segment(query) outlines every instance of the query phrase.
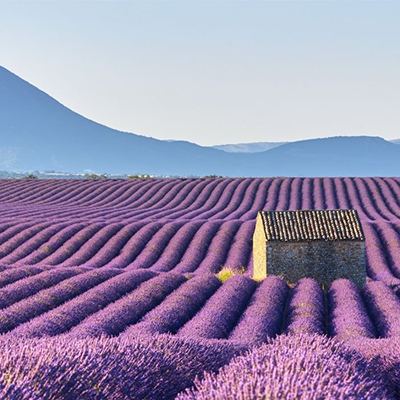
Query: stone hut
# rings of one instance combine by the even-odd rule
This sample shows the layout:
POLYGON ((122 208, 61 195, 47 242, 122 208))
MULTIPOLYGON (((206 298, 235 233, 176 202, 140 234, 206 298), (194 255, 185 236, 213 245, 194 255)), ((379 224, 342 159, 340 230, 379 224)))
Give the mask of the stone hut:
POLYGON ((366 269, 365 240, 361 224, 356 210, 301 210, 297 211, 262 211, 258 212, 253 240, 253 278, 262 279, 268 275, 277 275, 283 277, 288 283, 294 283, 304 277, 312 277, 322 284, 328 284, 334 280, 340 278, 350 279, 360 286, 366 283, 366 269))

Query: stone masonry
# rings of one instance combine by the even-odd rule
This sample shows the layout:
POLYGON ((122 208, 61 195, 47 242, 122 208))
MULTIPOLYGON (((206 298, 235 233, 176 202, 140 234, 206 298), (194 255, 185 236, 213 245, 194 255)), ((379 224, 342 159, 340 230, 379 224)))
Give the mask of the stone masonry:
POLYGON ((253 277, 259 280, 268 275, 279 275, 289 283, 293 284, 303 277, 312 277, 322 284, 327 285, 336 279, 343 278, 350 279, 360 286, 366 283, 366 268, 365 241, 361 223, 355 210, 328 210, 300 211, 263 211, 258 213, 253 240, 253 277))

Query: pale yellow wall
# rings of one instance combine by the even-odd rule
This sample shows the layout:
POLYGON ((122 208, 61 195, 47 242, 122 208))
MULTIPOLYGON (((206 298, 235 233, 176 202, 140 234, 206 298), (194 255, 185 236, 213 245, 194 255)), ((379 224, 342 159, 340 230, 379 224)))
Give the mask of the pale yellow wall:
POLYGON ((253 279, 260 280, 265 278, 267 273, 267 266, 266 243, 266 239, 265 232, 261 215, 258 213, 256 221, 256 225, 253 237, 253 279))

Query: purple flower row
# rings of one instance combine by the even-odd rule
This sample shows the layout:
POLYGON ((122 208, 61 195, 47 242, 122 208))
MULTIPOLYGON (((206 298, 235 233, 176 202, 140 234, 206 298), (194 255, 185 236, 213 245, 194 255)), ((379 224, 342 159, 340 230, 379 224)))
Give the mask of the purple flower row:
POLYGON ((247 305, 256 287, 256 283, 251 279, 244 276, 239 275, 231 277, 227 280, 207 302, 197 314, 176 333, 180 336, 199 338, 218 339, 227 338, 241 316, 247 305))
POLYGON ((190 279, 164 299, 161 304, 144 316, 140 322, 128 328, 123 334, 136 336, 141 333, 151 334, 160 333, 175 333, 187 322, 193 317, 209 298, 220 286, 220 281, 213 275, 200 275, 190 279))
POLYGON ((187 280, 184 276, 171 273, 165 273, 153 278, 148 281, 141 284, 137 289, 106 307, 95 314, 87 318, 80 324, 73 328, 70 332, 71 336, 80 337, 110 335, 116 335, 120 333, 130 325, 134 324, 140 320, 144 315, 163 301, 165 297, 187 280))
POLYGON ((270 276, 260 283, 258 287, 252 296, 250 301, 247 307, 244 311, 237 324, 230 334, 229 339, 254 345, 266 342, 269 338, 273 337, 280 332, 282 325, 289 288, 287 284, 281 279, 274 276, 270 276))
POLYGON ((19 325, 43 313, 56 307, 69 300, 70 300, 102 282, 120 273, 120 270, 101 269, 99 270, 93 270, 65 280, 50 288, 39 292, 12 305, 4 309, 0 310, 0 333, 5 333, 13 329, 19 325))
POLYGON ((27 266, 29 267, 23 267, 17 268, 7 269, 1 272, 0 273, 0 288, 2 288, 21 279, 38 274, 44 270, 38 267, 33 267, 27 266))
POLYGON ((377 334, 374 326, 370 318, 359 289, 353 282, 345 279, 340 279, 335 281, 331 284, 327 293, 329 308, 329 332, 330 336, 336 336, 341 339, 346 340, 352 338, 375 338, 377 334))
POLYGON ((2 357, 0 368, 0 399, 36 400, 61 398, 66 399, 83 399, 98 400, 103 399, 172 400, 179 392, 192 385, 196 376, 203 376, 204 372, 214 372, 246 349, 234 344, 176 338, 165 335, 131 337, 124 340, 117 338, 90 338, 77 340, 65 335, 54 338, 32 339, 21 340, 12 336, 0 338, 0 350, 2 357))
POLYGON ((87 271, 85 268, 57 268, 45 271, 19 280, 0 289, 0 309, 3 309, 19 301, 35 294, 42 290, 55 285, 64 280, 87 271))
POLYGON ((321 334, 325 333, 325 307, 324 294, 321 286, 316 280, 309 278, 301 278, 293 290, 286 312, 285 333, 300 334, 305 333, 312 334, 314 333, 321 334))
MULTIPOLYGON (((139 270, 137 271, 128 271, 110 278, 67 302, 37 317, 32 319, 27 323, 21 325, 12 331, 12 335, 27 337, 55 336, 66 332, 81 322, 86 318, 102 309, 137 288, 141 283, 154 277, 155 273, 145 270, 139 270)), ((104 269, 94 271, 98 273, 104 269)))
POLYGON ((252 179, 241 179, 149 180, 89 182, 78 181, 36 182, 26 182, 20 185, 13 182, 5 182, 0 193, 0 201, 5 204, 0 213, 3 221, 42 220, 56 220, 61 217, 65 222, 69 219, 92 221, 111 221, 116 222, 129 219, 168 219, 236 219, 247 220, 254 219, 255 213, 261 209, 271 209, 352 208, 356 208, 364 220, 377 220, 398 221, 400 216, 399 191, 399 182, 394 178, 300 178, 252 179))
POLYGON ((132 269, 143 268, 150 268, 159 258, 171 239, 183 225, 183 222, 175 221, 164 225, 147 243, 145 247, 137 258, 126 267, 132 269))
POLYGON ((369 312, 373 319, 380 337, 396 337, 400 336, 400 300, 396 294, 385 284, 382 282, 376 281, 367 283, 363 289, 363 296, 369 312))
POLYGON ((195 389, 190 389, 176 397, 176 400, 196 400, 267 399, 377 399, 386 400, 393 399, 393 393, 386 383, 386 377, 370 368, 365 360, 354 352, 344 347, 340 342, 317 335, 285 335, 279 337, 272 342, 255 348, 245 355, 237 356, 227 365, 220 370, 218 374, 206 373, 204 379, 195 379, 195 389))

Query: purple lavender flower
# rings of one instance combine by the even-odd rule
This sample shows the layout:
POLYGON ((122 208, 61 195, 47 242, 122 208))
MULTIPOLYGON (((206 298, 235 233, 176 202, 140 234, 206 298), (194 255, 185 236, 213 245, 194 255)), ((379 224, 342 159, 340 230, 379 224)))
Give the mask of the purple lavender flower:
POLYGON ((363 289, 363 296, 368 309, 380 336, 385 338, 387 337, 400 336, 400 301, 398 297, 387 285, 382 282, 377 281, 367 283, 363 289))
MULTIPOLYGON (((12 336, 31 337, 54 336, 64 333, 80 323, 86 318, 114 302, 135 289, 143 282, 154 277, 156 274, 147 270, 139 270, 135 271, 128 271, 110 278, 104 282, 99 284, 65 303, 19 326, 12 331, 12 336)), ((34 316, 30 314, 30 319, 34 316)))
POLYGON ((360 292, 356 285, 348 279, 338 279, 331 284, 327 293, 329 308, 329 335, 336 336, 340 339, 346 340, 352 338, 375 338, 377 334, 368 313, 360 292))
POLYGON ((171 294, 157 307, 145 315, 139 323, 131 326, 123 333, 126 335, 136 335, 140 333, 154 334, 155 333, 175 333, 189 320, 190 320, 206 301, 216 291, 220 285, 220 281, 213 275, 200 275, 190 279, 171 294))
POLYGON ((48 289, 40 291, 40 292, 16 303, 4 309, 0 310, 0 333, 4 333, 33 318, 79 295, 85 291, 110 278, 120 273, 120 270, 114 270, 102 269, 100 270, 92 270, 74 277, 67 279, 48 289))
POLYGON ((298 281, 295 287, 288 305, 287 311, 285 332, 288 333, 298 334, 303 333, 314 334, 323 334, 325 331, 325 311, 324 294, 320 284, 315 280, 311 278, 303 278, 298 281))
POLYGON ((393 399, 393 394, 385 382, 385 377, 370 368, 362 358, 350 350, 343 347, 340 342, 318 335, 291 335, 280 336, 272 342, 253 349, 247 354, 235 358, 226 366, 221 369, 218 374, 206 373, 204 379, 195 379, 195 389, 189 389, 184 393, 177 396, 176 400, 206 400, 213 399, 218 400, 251 399, 323 399, 327 398, 338 399, 393 399))
POLYGON ((234 327, 247 305, 250 298, 256 287, 256 283, 251 279, 244 276, 238 275, 232 277, 226 281, 206 303, 202 309, 187 323, 178 331, 178 335, 188 337, 216 339, 227 338, 230 332, 234 327))
POLYGON ((214 372, 227 363, 236 355, 245 352, 244 347, 226 342, 193 340, 161 335, 130 337, 125 339, 115 338, 96 338, 76 339, 64 335, 53 338, 33 339, 22 340, 11 336, 0 338, 0 350, 2 357, 0 368, 0 399, 36 400, 60 398, 67 399, 113 399, 172 400, 179 392, 192 385, 196 376, 203 376, 204 372, 214 372))
POLYGON ((50 287, 66 279, 87 271, 83 268, 57 268, 46 271, 19 280, 6 286, 0 290, 0 309, 3 309, 21 300, 33 295, 42 290, 50 287))
POLYGON ((24 267, 8 269, 4 270, 0 273, 0 288, 4 287, 21 279, 41 273, 44 269, 37 267, 33 267, 27 266, 29 267, 24 267))
POLYGON ((289 288, 285 282, 279 278, 274 276, 269 276, 261 282, 252 297, 247 308, 244 311, 239 321, 236 326, 230 334, 229 339, 252 344, 259 344, 268 340, 268 338, 273 337, 280 332, 287 298, 289 292, 289 288))
POLYGON ((160 275, 141 284, 137 289, 106 307, 102 310, 84 320, 83 322, 72 329, 70 333, 72 336, 81 337, 108 335, 117 335, 129 326, 139 321, 144 315, 163 301, 165 297, 181 285, 186 279, 183 275, 179 275, 171 273, 160 274, 160 275))

